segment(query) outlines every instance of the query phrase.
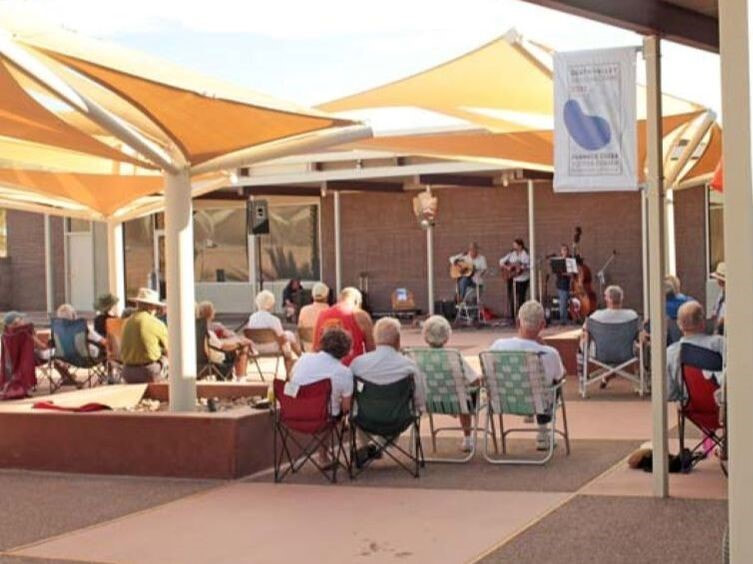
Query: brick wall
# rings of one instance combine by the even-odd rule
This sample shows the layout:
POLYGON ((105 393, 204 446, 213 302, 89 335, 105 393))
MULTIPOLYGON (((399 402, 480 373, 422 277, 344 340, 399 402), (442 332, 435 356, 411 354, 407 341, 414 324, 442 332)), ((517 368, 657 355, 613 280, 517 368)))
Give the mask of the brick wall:
MULTIPOLYGON (((390 294, 396 287, 405 286, 413 291, 420 306, 426 309, 426 279, 425 236, 412 213, 411 194, 358 194, 342 194, 343 280, 344 285, 357 284, 359 271, 367 271, 370 276, 370 288, 374 308, 388 308, 390 294)), ((554 194, 549 184, 537 184, 535 202, 537 233, 537 255, 541 257, 557 251, 561 242, 572 242, 574 227, 579 224, 583 229, 581 252, 595 274, 614 249, 618 256, 606 273, 607 283, 617 283, 625 287, 627 304, 638 309, 642 307, 640 202, 637 193, 588 194, 554 194)), ((527 243, 527 194, 525 185, 512 185, 506 188, 438 189, 439 215, 435 231, 435 298, 451 298, 455 287, 448 275, 448 257, 466 248, 469 241, 477 241, 492 267, 509 249, 513 238, 522 236, 527 243)), ((334 285, 333 216, 332 197, 327 197, 322 204, 323 269, 325 281, 334 285)), ((497 274, 487 279, 487 302, 495 311, 504 308, 503 283, 497 274)))
POLYGON ((674 197, 676 246, 677 250, 676 255, 677 274, 681 281, 684 292, 705 304, 706 266, 706 239, 700 236, 705 228, 705 186, 699 186, 694 188, 677 191, 674 197))
POLYGON ((12 296, 10 306, 15 309, 31 311, 45 309, 46 297, 45 280, 44 243, 44 220, 43 215, 11 210, 7 211, 8 238, 8 254, 11 260, 11 274, 12 296))
POLYGON ((10 258, 0 258, 0 310, 7 310, 11 308, 12 292, 12 273, 11 269, 12 267, 10 258))

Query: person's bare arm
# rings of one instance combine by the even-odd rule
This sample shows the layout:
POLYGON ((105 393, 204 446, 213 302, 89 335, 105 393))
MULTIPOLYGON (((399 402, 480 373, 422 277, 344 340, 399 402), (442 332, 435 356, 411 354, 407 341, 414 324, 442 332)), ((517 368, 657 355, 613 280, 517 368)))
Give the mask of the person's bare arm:
POLYGON ((362 310, 360 310, 355 313, 355 318, 357 323, 363 332, 364 336, 365 348, 367 352, 375 350, 375 344, 373 334, 373 323, 369 314, 362 310))

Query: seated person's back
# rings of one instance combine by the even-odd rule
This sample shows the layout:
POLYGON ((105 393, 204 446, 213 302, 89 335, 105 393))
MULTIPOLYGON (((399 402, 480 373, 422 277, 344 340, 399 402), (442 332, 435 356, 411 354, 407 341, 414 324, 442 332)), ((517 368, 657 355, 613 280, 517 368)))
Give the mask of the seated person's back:
POLYGON ((298 320, 298 327, 306 327, 315 328, 319 316, 322 312, 327 310, 329 306, 327 302, 329 294, 329 289, 323 282, 317 282, 312 289, 312 293, 313 303, 307 305, 302 307, 299 313, 298 320))
POLYGON ((622 323, 633 320, 638 318, 638 314, 633 310, 622 307, 623 299, 623 291, 619 286, 611 285, 605 289, 604 297, 606 304, 606 308, 598 310, 591 314, 590 319, 602 323, 622 323))
POLYGON ((121 343, 121 358, 125 365, 140 365, 158 361, 163 355, 163 351, 167 349, 167 329, 164 323, 149 311, 139 310, 128 318, 123 328, 121 343))
MULTIPOLYGON (((678 324, 683 335, 680 340, 670 345, 667 350, 668 401, 679 401, 682 397, 682 380, 680 356, 682 345, 688 343, 718 353, 724 358, 725 352, 725 338, 719 335, 706 335, 705 330, 705 319, 703 307, 697 301, 688 301, 678 309, 678 324)), ((713 379, 721 386, 723 385, 722 374, 704 371, 704 375, 709 379, 713 379)))
POLYGON ((302 354, 292 369, 291 383, 301 386, 318 382, 325 379, 330 379, 332 384, 331 407, 333 415, 337 415, 343 411, 347 412, 350 407, 350 401, 353 391, 353 375, 350 369, 339 361, 350 351, 351 345, 350 337, 344 331, 337 329, 331 329, 322 335, 319 352, 302 354))
POLYGON ((352 343, 350 352, 341 361, 348 367, 353 359, 365 352, 374 350, 373 336, 372 334, 373 328, 370 316, 361 309, 362 296, 359 290, 349 287, 342 290, 340 294, 338 303, 319 314, 315 330, 314 341, 314 349, 319 350, 319 341, 324 332, 332 328, 339 328, 349 334, 352 343))
POLYGON ((393 383, 410 376, 414 378, 414 402, 417 409, 423 410, 425 403, 425 382, 415 362, 400 354, 400 322, 396 319, 387 317, 378 320, 374 328, 375 350, 367 353, 356 358, 350 365, 353 375, 369 382, 382 385, 393 383))

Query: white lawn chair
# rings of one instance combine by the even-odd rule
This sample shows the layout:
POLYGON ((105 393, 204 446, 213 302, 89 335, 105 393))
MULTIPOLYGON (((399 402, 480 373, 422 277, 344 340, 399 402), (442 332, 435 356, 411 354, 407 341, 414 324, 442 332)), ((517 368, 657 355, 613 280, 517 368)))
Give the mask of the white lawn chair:
POLYGON ((570 455, 570 447, 564 398, 561 389, 565 382, 564 378, 554 385, 546 385, 544 368, 540 353, 521 351, 483 351, 480 355, 488 403, 486 420, 484 430, 484 456, 491 464, 530 464, 541 465, 546 463, 553 457, 556 434, 561 435, 565 439, 566 455, 570 455), (549 447, 543 458, 536 459, 526 458, 493 457, 489 451, 489 435, 491 434, 496 454, 497 450, 494 422, 494 414, 499 415, 500 434, 503 455, 507 453, 506 436, 512 433, 539 433, 538 426, 534 427, 505 429, 502 422, 504 414, 536 418, 536 414, 551 414, 550 422, 546 424, 549 441, 549 447), (563 430, 556 429, 556 418, 558 408, 562 411, 563 430))
POLYGON ((579 390, 582 397, 587 398, 587 388, 595 383, 605 382, 607 378, 615 376, 624 378, 634 383, 640 396, 644 395, 646 387, 642 347, 636 345, 641 327, 640 318, 620 323, 604 323, 588 318, 586 322, 587 335, 584 343, 582 368, 579 380, 579 390), (635 364, 638 366, 638 375, 628 369, 635 364), (591 365, 595 365, 595 369, 591 370, 591 365))

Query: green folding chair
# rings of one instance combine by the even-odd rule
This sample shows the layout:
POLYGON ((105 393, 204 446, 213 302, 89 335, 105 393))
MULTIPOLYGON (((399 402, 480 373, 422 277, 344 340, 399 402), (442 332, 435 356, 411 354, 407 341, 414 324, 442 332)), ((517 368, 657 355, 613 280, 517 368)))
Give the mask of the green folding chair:
POLYGON ((351 452, 349 468, 352 479, 381 454, 386 454, 402 468, 415 477, 419 478, 419 470, 423 463, 423 453, 420 437, 420 415, 414 404, 414 394, 415 384, 412 374, 394 383, 380 385, 356 377, 352 409, 349 418, 351 433, 351 452), (360 433, 378 451, 364 462, 359 462, 357 455, 357 437, 360 433), (408 445, 404 447, 398 443, 400 437, 406 430, 410 430, 408 445))
POLYGON ((435 428, 432 415, 472 415, 472 450, 466 456, 459 458, 433 457, 424 459, 430 462, 464 463, 470 461, 475 455, 480 407, 479 386, 470 385, 466 379, 461 354, 457 349, 419 347, 405 349, 405 354, 415 362, 426 378, 426 409, 429 419, 432 444, 432 452, 436 454, 436 437, 441 432, 463 430, 460 426, 435 428))
POLYGON ((555 437, 558 433, 565 438, 566 454, 570 454, 570 446, 564 398, 561 392, 565 379, 551 386, 546 385, 544 367, 540 353, 520 351, 484 351, 480 355, 487 397, 488 407, 484 431, 484 456, 487 461, 496 464, 544 464, 552 458, 555 446, 555 437), (504 429, 503 414, 530 417, 543 414, 551 415, 550 422, 546 424, 549 437, 549 446, 543 458, 513 458, 492 456, 489 450, 489 435, 491 434, 496 453, 496 434, 494 423, 494 414, 499 415, 500 435, 503 455, 507 453, 506 436, 512 433, 538 433, 538 427, 504 429), (562 410, 563 430, 556 429, 556 417, 558 409, 562 410))

